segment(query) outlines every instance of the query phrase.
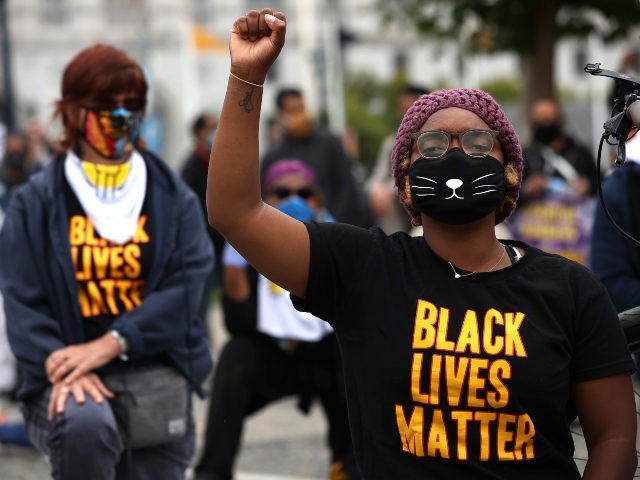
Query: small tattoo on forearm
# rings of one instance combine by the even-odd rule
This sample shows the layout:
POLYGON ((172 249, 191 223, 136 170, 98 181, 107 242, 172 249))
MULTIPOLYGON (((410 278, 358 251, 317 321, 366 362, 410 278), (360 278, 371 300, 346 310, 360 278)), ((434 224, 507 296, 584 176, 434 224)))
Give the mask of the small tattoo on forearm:
POLYGON ((252 111, 254 108, 252 101, 253 91, 254 93, 254 87, 250 87, 246 92, 244 99, 242 100, 238 103, 244 110, 244 111, 248 113, 252 111))

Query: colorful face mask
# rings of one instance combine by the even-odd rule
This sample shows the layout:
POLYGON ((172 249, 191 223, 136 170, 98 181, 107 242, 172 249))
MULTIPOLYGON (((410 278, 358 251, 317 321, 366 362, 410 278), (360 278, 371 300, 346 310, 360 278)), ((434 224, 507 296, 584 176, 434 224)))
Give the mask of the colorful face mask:
POLYGON ((464 224, 480 219, 496 209, 505 192, 504 166, 495 158, 488 155, 481 158, 472 158, 458 148, 453 148, 444 156, 434 160, 423 158, 417 159, 409 168, 412 202, 417 209, 434 219, 447 224, 464 224))
POLYGON ((114 110, 103 110, 87 109, 85 118, 83 136, 92 149, 101 156, 107 159, 120 159, 126 154, 129 147, 138 137, 141 120, 141 114, 136 111, 128 110, 124 108, 118 108, 114 110))

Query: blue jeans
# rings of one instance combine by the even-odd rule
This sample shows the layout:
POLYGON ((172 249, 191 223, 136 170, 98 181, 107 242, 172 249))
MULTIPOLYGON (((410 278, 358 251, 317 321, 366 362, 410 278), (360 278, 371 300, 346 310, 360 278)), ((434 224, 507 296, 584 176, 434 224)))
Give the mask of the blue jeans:
POLYGON ((72 396, 68 399, 63 414, 56 414, 52 420, 47 420, 47 408, 51 389, 49 388, 39 397, 24 404, 22 409, 29 438, 36 448, 45 454, 50 460, 52 479, 57 480, 183 480, 185 471, 188 467, 195 451, 195 428, 192 414, 187 435, 172 443, 146 448, 127 451, 108 401, 98 404, 87 394, 84 405, 78 405, 72 396))

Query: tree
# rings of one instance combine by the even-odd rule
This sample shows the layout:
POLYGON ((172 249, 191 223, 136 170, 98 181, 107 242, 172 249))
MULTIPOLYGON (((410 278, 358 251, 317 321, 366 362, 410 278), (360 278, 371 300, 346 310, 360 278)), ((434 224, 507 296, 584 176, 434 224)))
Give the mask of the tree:
POLYGON ((401 76, 387 80, 379 80, 374 75, 365 73, 350 74, 345 86, 345 92, 347 124, 355 128, 359 135, 361 160, 369 169, 373 166, 382 140, 397 128, 399 123, 396 101, 399 93, 407 80, 401 76))
POLYGON ((483 52, 514 51, 520 55, 525 85, 526 105, 534 98, 555 96, 554 81, 554 52, 557 39, 569 36, 583 37, 591 33, 598 34, 605 42, 623 38, 633 28, 640 24, 640 4, 634 0, 396 0, 392 2, 379 0, 379 5, 387 21, 409 22, 415 26, 418 33, 462 40, 461 46, 468 52, 483 52))

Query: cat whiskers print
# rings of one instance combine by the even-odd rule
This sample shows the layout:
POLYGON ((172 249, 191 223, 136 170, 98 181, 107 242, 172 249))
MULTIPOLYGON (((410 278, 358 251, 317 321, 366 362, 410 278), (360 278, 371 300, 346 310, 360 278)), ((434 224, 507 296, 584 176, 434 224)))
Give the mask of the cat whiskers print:
POLYGON ((441 158, 434 161, 423 158, 418 159, 409 167, 409 180, 412 202, 414 208, 432 218, 446 223, 457 224, 466 223, 489 215, 504 197, 505 188, 504 167, 497 159, 488 155, 481 158, 471 158, 455 147, 441 158))
MULTIPOLYGON (((462 200, 465 198, 457 191, 462 187, 464 183, 461 179, 455 178, 446 179, 445 185, 451 190, 451 195, 444 197, 445 200, 449 200, 455 198, 462 200)), ((434 191, 436 186, 426 185, 411 185, 411 188, 416 189, 415 195, 419 197, 430 196, 434 196, 438 194, 434 191)), ((484 189, 481 191, 477 191, 473 192, 473 195, 483 195, 489 193, 498 191, 498 185, 494 184, 480 183, 482 184, 473 185, 473 190, 484 189)), ((470 184, 474 184, 488 178, 497 175, 494 173, 490 173, 471 180, 470 184)), ((413 178, 430 182, 437 186, 438 182, 434 179, 422 176, 416 176, 413 178)))
MULTIPOLYGON (((430 186, 411 185, 412 190, 413 189, 417 189, 419 192, 427 189, 432 190, 436 187, 430 186)), ((435 191, 434 193, 419 193, 417 192, 413 194, 419 197, 430 196, 434 196, 436 195, 435 191)), ((426 177, 421 176, 417 176, 414 178, 424 180, 437 184, 438 183, 434 180, 426 177)))
MULTIPOLYGON (((487 190, 482 191, 478 192, 474 192, 474 195, 483 195, 492 192, 498 191, 498 184, 480 184, 473 187, 476 189, 486 188, 487 190)), ((496 176, 495 172, 490 174, 486 174, 472 181, 474 183, 482 180, 489 177, 496 176)), ((504 173, 500 179, 500 180, 504 181, 504 173)))

